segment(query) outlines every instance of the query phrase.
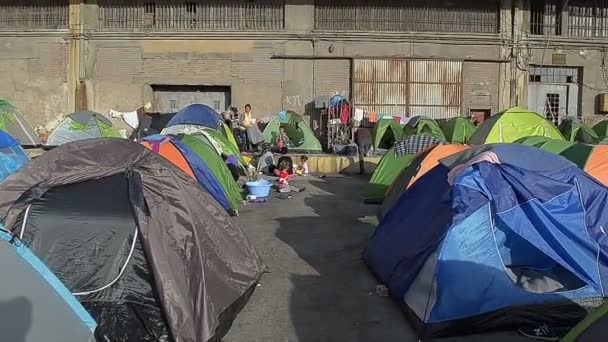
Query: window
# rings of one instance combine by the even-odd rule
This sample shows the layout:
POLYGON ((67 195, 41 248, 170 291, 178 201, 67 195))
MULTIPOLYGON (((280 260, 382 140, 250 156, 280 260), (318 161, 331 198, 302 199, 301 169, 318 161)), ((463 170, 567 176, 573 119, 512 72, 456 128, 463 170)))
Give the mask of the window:
POLYGON ((531 0, 530 5, 530 33, 536 35, 561 35, 561 29, 562 7, 559 1, 549 0, 531 0))
POLYGON ((0 29, 6 29, 13 30, 17 29, 32 30, 38 30, 67 29, 68 25, 68 12, 69 4, 68 0, 0 0, 0 29))
POLYGON ((250 30, 259 31, 284 29, 284 0, 224 0, 212 1, 200 0, 186 1, 162 0, 152 1, 136 0, 99 0, 99 29, 116 31, 125 30, 177 31, 192 30, 196 31, 219 30, 250 30))
POLYGON ((499 29, 499 0, 381 0, 377 1, 359 0, 315 0, 315 29, 322 30, 371 31, 430 32, 460 32, 497 33, 499 29))
POLYGON ((579 74, 580 70, 578 68, 566 67, 531 67, 529 70, 529 82, 541 83, 566 84, 579 84, 579 74))
POLYGON ((587 37, 608 37, 608 0, 578 0, 574 1, 570 1, 568 8, 568 34, 572 36, 587 37))
POLYGON ((545 111, 545 115, 547 119, 557 125, 559 124, 560 96, 561 95, 552 93, 551 93, 546 94, 545 111))

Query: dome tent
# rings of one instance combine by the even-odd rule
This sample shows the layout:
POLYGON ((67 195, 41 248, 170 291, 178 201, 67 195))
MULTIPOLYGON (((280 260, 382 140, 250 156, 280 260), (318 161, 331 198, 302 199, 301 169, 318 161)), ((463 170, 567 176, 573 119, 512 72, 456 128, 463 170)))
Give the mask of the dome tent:
POLYGON ((471 137, 475 131, 476 127, 468 118, 462 117, 455 117, 441 123, 440 126, 445 136, 447 141, 451 143, 457 143, 464 144, 468 143, 471 137))
POLYGON ((404 136, 409 136, 422 133, 425 133, 433 135, 443 140, 445 140, 444 134, 437 121, 425 116, 414 116, 409 119, 403 128, 404 136))
POLYGON ((475 145, 480 145, 490 143, 508 143, 524 137, 533 136, 543 136, 555 139, 564 140, 563 136, 553 124, 543 117, 538 114, 519 107, 515 107, 494 115, 480 125, 470 139, 470 144, 475 145))
POLYGON ((289 111, 280 112, 276 117, 272 118, 265 128, 263 133, 266 142, 270 143, 274 147, 276 147, 278 138, 279 130, 282 126, 284 129, 290 140, 290 146, 288 147, 290 151, 308 153, 322 153, 322 148, 321 144, 310 127, 303 121, 302 117, 293 111, 287 110, 289 111))
POLYGON ((569 160, 577 165, 586 172, 600 182, 608 186, 608 145, 590 145, 579 143, 545 138, 543 137, 530 137, 520 139, 515 142, 539 148, 559 155, 569 160))
MULTIPOLYGON (((142 143, 147 148, 159 154, 198 181, 201 186, 225 209, 232 214, 237 214, 242 197, 235 183, 231 177, 229 171, 220 157, 209 149, 205 153, 201 153, 201 147, 197 145, 197 149, 192 148, 192 143, 189 145, 184 143, 181 137, 185 136, 180 134, 178 137, 158 135, 147 136, 142 143)), ((195 139, 198 143, 203 144, 203 143, 195 139)))
POLYGON ((594 125, 592 129, 594 130, 600 139, 607 137, 608 137, 608 120, 603 120, 594 125))
POLYGON ((415 156, 411 163, 397 176, 386 192, 384 201, 378 213, 378 218, 381 219, 390 210, 405 191, 409 188, 420 178, 439 164, 439 160, 452 155, 464 151, 470 147, 466 145, 456 144, 438 144, 427 149, 415 156))
POLYGON ((14 105, 6 101, 0 99, 0 129, 6 132, 17 140, 22 146, 31 147, 40 146, 42 144, 36 132, 14 105))
POLYGON ((220 116, 215 110, 208 106, 203 104, 193 104, 184 108, 173 116, 161 133, 175 135, 182 134, 194 134, 199 133, 203 130, 214 130, 221 133, 234 148, 238 151, 238 145, 234 136, 231 130, 222 120, 220 116))
POLYGON ((0 185, 0 213, 5 225, 24 241, 77 297, 98 323, 96 334, 99 340, 124 341, 216 341, 221 339, 254 290, 263 270, 259 256, 240 228, 194 180, 168 161, 137 143, 124 139, 91 139, 63 145, 44 154, 27 165, 0 185))
POLYGON ((391 118, 379 120, 375 125, 372 132, 373 141, 373 145, 374 149, 389 149, 396 141, 401 139, 403 135, 403 129, 400 124, 391 118))
POLYGON ((579 119, 571 117, 567 117, 562 120, 558 128, 563 135, 566 141, 586 143, 587 144, 594 144, 598 142, 599 138, 595 131, 590 127, 586 125, 579 119))
POLYGON ((106 137, 121 137, 120 133, 114 128, 110 120, 98 113, 89 111, 71 113, 67 115, 48 137, 47 146, 58 146, 70 142, 88 139, 106 137))
POLYGON ((29 162, 29 158, 19 143, 8 134, 3 131, 0 131, 0 182, 29 162))
POLYGON ((0 269, 3 273, 0 300, 3 315, 0 321, 1 339, 5 341, 35 342, 44 341, 81 342, 94 342, 94 331, 97 323, 78 301, 45 264, 31 252, 29 248, 17 237, 11 234, 4 227, 0 226, 0 269))
POLYGON ((383 156, 375 169, 363 194, 363 198, 366 203, 375 204, 382 203, 389 187, 395 180, 402 170, 406 168, 417 154, 432 146, 442 142, 440 139, 430 134, 423 133, 410 136, 398 142, 383 156))
POLYGON ((230 142, 223 134, 215 130, 208 128, 201 128, 200 130, 192 131, 192 133, 182 133, 193 136, 200 140, 206 144, 212 147, 215 152, 220 156, 223 154, 228 156, 232 155, 236 157, 239 161, 239 165, 244 172, 247 170, 247 164, 244 160, 242 156, 238 147, 230 142))
POLYGON ((608 202, 608 190, 566 159, 546 151, 516 144, 492 144, 469 149, 444 159, 403 194, 381 222, 365 250, 364 259, 375 275, 390 288, 392 295, 406 306, 408 314, 422 335, 437 336, 482 332, 546 323, 550 326, 577 322, 585 316, 585 305, 596 305, 605 295, 606 271, 608 267, 608 251, 602 228, 608 224, 608 212, 596 204, 608 202))

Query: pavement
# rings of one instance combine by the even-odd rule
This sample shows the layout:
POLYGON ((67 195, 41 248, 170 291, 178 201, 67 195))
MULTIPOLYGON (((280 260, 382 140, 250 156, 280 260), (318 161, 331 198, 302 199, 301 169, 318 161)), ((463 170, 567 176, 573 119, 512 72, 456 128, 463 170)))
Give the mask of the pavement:
MULTIPOLYGON (((269 273, 265 274, 248 304, 236 319, 224 342, 331 342, 345 341, 354 342, 373 341, 400 342, 419 341, 402 311, 391 297, 381 297, 375 294, 375 287, 380 284, 371 274, 361 259, 361 254, 374 229, 373 223, 376 207, 363 204, 360 197, 367 182, 366 178, 359 177, 331 176, 320 178, 309 176, 296 180, 293 185, 307 187, 305 192, 296 194, 290 199, 271 198, 268 203, 247 205, 242 209, 238 220, 269 268, 269 273)), ((514 333, 495 334, 431 340, 445 342, 509 342, 530 341, 514 333)))

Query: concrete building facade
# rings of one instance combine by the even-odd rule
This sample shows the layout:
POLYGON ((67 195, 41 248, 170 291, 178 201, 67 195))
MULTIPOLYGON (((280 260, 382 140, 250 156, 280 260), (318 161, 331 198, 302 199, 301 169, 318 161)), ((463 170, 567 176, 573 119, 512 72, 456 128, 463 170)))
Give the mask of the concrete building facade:
POLYGON ((313 117, 315 99, 341 94, 363 109, 397 115, 428 115, 436 117, 490 113, 518 104, 557 118, 570 115, 596 121, 602 117, 602 93, 608 91, 605 62, 608 39, 608 4, 602 1, 498 0, 365 1, 361 0, 220 0, 216 2, 153 0, 69 0, 19 1, 0 1, 0 97, 13 102, 35 126, 52 127, 64 114, 77 110, 87 109, 106 114, 111 110, 131 111, 150 101, 156 111, 174 111, 191 102, 204 102, 220 110, 232 103, 242 109, 247 102, 253 104, 255 115, 263 119, 287 108, 313 117))

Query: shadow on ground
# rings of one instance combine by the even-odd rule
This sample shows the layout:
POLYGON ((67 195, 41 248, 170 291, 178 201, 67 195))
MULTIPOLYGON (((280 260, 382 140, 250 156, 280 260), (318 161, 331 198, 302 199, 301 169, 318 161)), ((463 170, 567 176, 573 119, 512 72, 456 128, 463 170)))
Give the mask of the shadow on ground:
POLYGON ((307 275, 291 274, 291 280, 294 286, 290 301, 291 313, 299 341, 405 341, 416 340, 409 329, 399 308, 389 297, 379 297, 373 292, 377 283, 369 273, 361 259, 361 254, 369 237, 373 234, 374 227, 359 218, 374 215, 375 207, 361 204, 359 199, 365 184, 365 177, 358 182, 347 176, 310 181, 310 185, 319 190, 311 193, 303 202, 313 211, 314 215, 302 217, 282 217, 277 219, 280 225, 275 235, 294 249, 298 256, 312 266, 318 275, 307 275))

